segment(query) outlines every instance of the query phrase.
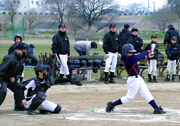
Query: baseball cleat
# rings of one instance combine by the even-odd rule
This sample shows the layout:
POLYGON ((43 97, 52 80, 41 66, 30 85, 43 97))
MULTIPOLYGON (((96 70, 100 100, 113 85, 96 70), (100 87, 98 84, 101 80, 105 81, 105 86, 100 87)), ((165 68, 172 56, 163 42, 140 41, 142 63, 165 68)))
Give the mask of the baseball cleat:
POLYGON ((109 83, 117 83, 113 80, 109 80, 109 83))
POLYGON ((112 104, 112 102, 109 102, 107 103, 106 112, 111 113, 109 112, 113 111, 114 107, 110 104, 112 104))
POLYGON ((163 110, 160 105, 158 109, 154 109, 154 113, 152 114, 166 114, 166 111, 163 111, 163 110))
POLYGON ((28 111, 27 109, 27 114, 30 115, 35 115, 35 111, 30 109, 28 111))
POLYGON ((105 80, 104 83, 106 84, 110 83, 109 82, 105 80))

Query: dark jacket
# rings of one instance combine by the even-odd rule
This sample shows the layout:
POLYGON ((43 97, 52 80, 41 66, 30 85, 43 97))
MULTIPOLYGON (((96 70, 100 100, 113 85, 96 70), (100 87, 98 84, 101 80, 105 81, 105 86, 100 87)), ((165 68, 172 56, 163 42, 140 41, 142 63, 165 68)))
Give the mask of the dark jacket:
POLYGON ((174 44, 170 44, 167 46, 165 51, 168 59, 173 60, 178 59, 180 54, 180 46, 176 43, 174 44))
POLYGON ((14 42, 13 46, 12 44, 8 51, 8 54, 11 54, 15 49, 16 42, 15 44, 14 42))
POLYGON ((10 54, 5 56, 3 59, 2 63, 0 65, 0 84, 2 80, 8 82, 10 82, 10 78, 13 77, 14 77, 16 81, 21 77, 23 70, 23 59, 15 50, 14 52, 10 54))
POLYGON ((132 44, 134 47, 134 49, 138 52, 136 53, 142 52, 141 46, 142 47, 143 46, 143 42, 141 38, 138 36, 131 35, 128 40, 128 43, 132 44))
POLYGON ((175 36, 176 36, 178 40, 177 43, 180 44, 180 39, 179 34, 174 28, 170 28, 166 33, 164 40, 164 44, 167 44, 165 43, 170 44, 171 42, 171 38, 175 36))
POLYGON ((148 44, 147 45, 145 48, 145 50, 151 50, 151 46, 152 44, 156 44, 156 46, 154 50, 153 50, 155 54, 154 55, 153 57, 148 60, 154 59, 158 59, 158 47, 157 43, 152 42, 148 44))
POLYGON ((52 41, 52 46, 51 51, 52 49, 53 53, 62 54, 66 54, 70 55, 70 51, 69 47, 70 49, 69 40, 67 36, 66 32, 62 32, 60 31, 55 35, 54 35, 52 40, 53 42, 52 41))
POLYGON ((120 43, 118 34, 115 32, 110 32, 112 31, 108 32, 108 33, 104 35, 103 42, 103 47, 105 54, 109 54, 107 53, 110 52, 114 53, 119 52, 120 54, 120 43))

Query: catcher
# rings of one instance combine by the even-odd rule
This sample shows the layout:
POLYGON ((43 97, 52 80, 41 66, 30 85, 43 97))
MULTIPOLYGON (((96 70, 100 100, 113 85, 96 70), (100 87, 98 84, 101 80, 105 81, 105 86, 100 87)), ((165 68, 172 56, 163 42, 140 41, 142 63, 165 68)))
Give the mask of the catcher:
POLYGON ((35 114, 35 110, 40 110, 38 111, 42 114, 52 113, 56 114, 60 112, 61 110, 61 106, 58 104, 56 104, 53 102, 46 100, 46 91, 53 85, 58 83, 69 82, 73 83, 79 86, 81 86, 82 85, 80 77, 79 76, 81 75, 76 75, 72 76, 72 79, 66 78, 61 78, 55 79, 51 76, 50 75, 50 68, 48 65, 44 65, 38 64, 35 68, 35 74, 38 76, 30 79, 25 82, 24 81, 24 85, 22 89, 21 95, 23 99, 22 102, 25 106, 26 104, 28 109, 26 114, 33 115, 35 114), (25 100, 24 94, 24 90, 28 89, 26 98, 25 100))

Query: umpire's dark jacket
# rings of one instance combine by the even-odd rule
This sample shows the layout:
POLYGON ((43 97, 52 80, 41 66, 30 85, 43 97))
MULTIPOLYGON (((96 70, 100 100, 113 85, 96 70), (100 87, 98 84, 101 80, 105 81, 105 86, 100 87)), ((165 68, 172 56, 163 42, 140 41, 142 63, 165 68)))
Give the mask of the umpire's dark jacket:
POLYGON ((135 50, 139 53, 139 52, 143 52, 142 51, 141 47, 143 46, 143 42, 141 38, 138 36, 131 35, 128 40, 128 44, 129 43, 133 45, 135 50))
POLYGON ((11 54, 15 49, 16 42, 15 44, 14 42, 13 46, 12 44, 8 51, 8 54, 11 54))
POLYGON ((2 63, 0 65, 0 83, 1 85, 1 81, 10 82, 10 78, 13 77, 14 77, 16 81, 21 77, 23 70, 23 59, 15 50, 14 52, 10 54, 5 56, 3 59, 2 63))
POLYGON ((119 52, 120 54, 120 46, 119 35, 115 32, 110 32, 112 31, 108 32, 108 33, 104 35, 103 42, 103 47, 105 54, 109 54, 107 53, 110 52, 114 53, 119 52))
POLYGON ((62 32, 60 31, 53 37, 52 42, 53 40, 51 51, 52 49, 53 53, 62 54, 66 54, 70 55, 69 42, 69 40, 67 36, 66 32, 62 32))
POLYGON ((152 42, 148 44, 147 45, 145 48, 145 50, 151 50, 151 46, 152 44, 156 44, 156 46, 154 50, 154 54, 155 53, 153 57, 151 58, 149 58, 149 60, 154 59, 156 59, 157 61, 158 57, 158 47, 157 43, 152 42))
POLYGON ((170 44, 171 42, 171 38, 175 36, 176 36, 178 40, 177 43, 180 44, 180 39, 179 34, 174 28, 170 28, 166 33, 164 41, 164 44, 167 44, 165 43, 170 44))
POLYGON ((173 60, 178 59, 180 54, 180 47, 177 43, 173 44, 172 43, 167 46, 165 51, 168 59, 173 60))

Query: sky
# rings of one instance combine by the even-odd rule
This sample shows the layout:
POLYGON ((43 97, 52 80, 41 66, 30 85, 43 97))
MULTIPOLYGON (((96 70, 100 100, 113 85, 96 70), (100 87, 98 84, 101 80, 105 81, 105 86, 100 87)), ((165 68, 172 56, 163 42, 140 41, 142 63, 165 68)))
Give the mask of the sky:
MULTIPOLYGON (((155 1, 155 10, 157 10, 161 8, 162 8, 163 5, 167 4, 167 0, 153 0, 149 0, 149 4, 151 7, 150 6, 150 11, 154 10, 153 9, 153 2, 155 1)), ((148 9, 148 0, 116 0, 114 1, 119 2, 123 7, 123 5, 126 6, 131 3, 136 3, 134 2, 138 3, 142 3, 143 2, 148 9)))

